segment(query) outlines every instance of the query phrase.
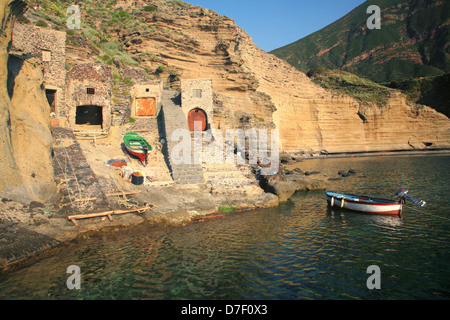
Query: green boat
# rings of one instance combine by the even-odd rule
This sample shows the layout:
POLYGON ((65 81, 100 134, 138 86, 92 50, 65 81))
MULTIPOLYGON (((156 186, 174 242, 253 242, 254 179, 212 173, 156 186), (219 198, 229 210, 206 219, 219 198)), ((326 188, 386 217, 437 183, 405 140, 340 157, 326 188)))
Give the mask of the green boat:
POLYGON ((131 132, 129 132, 124 135, 123 140, 127 151, 132 155, 138 157, 141 162, 147 164, 147 160, 148 154, 152 150, 152 146, 143 138, 135 133, 131 132))

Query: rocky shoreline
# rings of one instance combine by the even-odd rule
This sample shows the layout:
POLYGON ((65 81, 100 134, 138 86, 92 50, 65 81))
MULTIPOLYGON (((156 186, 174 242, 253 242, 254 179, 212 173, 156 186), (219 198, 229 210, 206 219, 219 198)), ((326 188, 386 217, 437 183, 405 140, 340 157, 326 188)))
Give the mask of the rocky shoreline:
MULTIPOLYGON (((250 194, 231 194, 213 195, 206 185, 178 186, 172 186, 156 188, 144 188, 138 193, 117 198, 117 209, 141 207, 149 203, 155 206, 141 213, 133 212, 114 216, 111 221, 106 217, 77 220, 77 226, 68 220, 68 216, 75 213, 60 203, 47 205, 32 201, 28 206, 4 198, 0 200, 0 270, 4 270, 21 265, 38 257, 42 254, 75 242, 79 239, 101 232, 117 232, 124 228, 144 224, 151 226, 184 226, 204 218, 221 216, 230 211, 245 211, 278 206, 280 202, 288 200, 297 190, 322 190, 325 186, 324 181, 311 179, 301 170, 285 170, 285 164, 297 163, 303 160, 318 159, 320 156, 299 158, 283 155, 281 159, 282 164, 279 175, 262 179, 261 184, 266 192, 250 194)), ((364 156, 446 154, 450 150, 435 150, 431 151, 364 154, 364 156)), ((327 155, 319 158, 348 157, 359 157, 363 154, 351 155, 327 155)))
MULTIPOLYGON (((114 215, 111 221, 105 217, 77 220, 77 226, 68 220, 68 216, 77 213, 68 211, 56 204, 52 205, 46 205, 36 202, 26 205, 3 199, 0 203, 0 269, 7 269, 29 261, 43 253, 62 247, 94 233, 117 231, 122 228, 144 224, 151 226, 184 226, 195 221, 200 221, 204 218, 223 215, 229 212, 244 211, 278 206, 279 202, 287 199, 286 190, 291 196, 298 188, 310 189, 314 187, 322 187, 319 182, 313 183, 313 179, 306 178, 300 179, 306 184, 302 187, 299 181, 295 187, 288 188, 285 180, 283 184, 282 194, 278 196, 271 192, 266 192, 250 195, 213 195, 208 191, 206 186, 200 185, 188 187, 176 187, 172 186, 163 188, 143 189, 140 193, 127 196, 125 208, 141 207, 149 202, 154 206, 141 213, 135 212, 119 215, 114 215)), ((124 201, 121 196, 121 202, 124 209, 124 201)))
POLYGON ((446 154, 450 153, 450 149, 443 148, 445 149, 433 149, 419 150, 387 151, 372 152, 350 153, 342 153, 330 154, 325 151, 319 154, 304 154, 306 153, 298 154, 286 154, 281 157, 282 162, 284 161, 286 163, 294 161, 311 160, 317 159, 340 158, 370 157, 383 156, 390 156, 409 155, 446 154))
POLYGON ((206 216, 219 213, 218 207, 235 207, 240 210, 248 210, 278 205, 278 197, 272 194, 266 193, 248 198, 236 196, 222 197, 215 197, 199 188, 181 190, 174 187, 166 187, 143 192, 137 195, 127 196, 127 207, 140 207, 150 200, 154 207, 141 213, 137 212, 114 216, 112 222, 105 217, 77 220, 78 227, 69 220, 68 216, 77 212, 68 212, 57 205, 43 205, 33 201, 29 206, 3 199, 0 203, 0 269, 4 269, 25 261, 39 254, 64 245, 90 233, 103 232, 141 224, 175 226, 182 226, 190 223, 194 217, 206 216))

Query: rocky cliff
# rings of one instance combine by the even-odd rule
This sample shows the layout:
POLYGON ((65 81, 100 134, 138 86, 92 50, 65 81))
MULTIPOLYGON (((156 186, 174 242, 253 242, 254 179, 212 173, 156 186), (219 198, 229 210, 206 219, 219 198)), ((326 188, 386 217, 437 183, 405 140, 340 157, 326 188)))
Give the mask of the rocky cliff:
POLYGON ((212 78, 216 95, 215 124, 220 128, 253 126, 280 129, 280 150, 292 152, 351 152, 424 149, 428 147, 445 148, 450 146, 450 123, 447 117, 425 106, 408 105, 405 98, 400 92, 392 90, 386 107, 363 103, 345 95, 337 95, 313 83, 307 76, 284 61, 256 47, 251 38, 230 19, 207 9, 185 5, 175 5, 154 1, 155 9, 150 12, 124 6, 127 1, 116 4, 134 13, 142 23, 131 32, 117 29, 116 38, 124 45, 124 49, 148 70, 159 69, 158 77, 212 78))
MULTIPOLYGON (((332 153, 422 149, 450 147, 450 123, 447 117, 425 106, 409 104, 400 92, 391 89, 385 106, 358 101, 350 96, 329 91, 316 84, 309 78, 283 60, 256 47, 249 35, 235 24, 233 20, 208 9, 192 6, 181 1, 139 0, 135 1, 121 0, 107 3, 84 1, 81 5, 83 29, 68 31, 67 64, 72 65, 93 60, 111 65, 117 79, 127 72, 133 82, 133 74, 153 79, 162 79, 166 85, 174 84, 181 78, 209 78, 213 80, 214 98, 213 126, 224 130, 228 128, 279 128, 280 151, 317 153, 325 150, 332 153)), ((65 20, 57 16, 52 19, 52 11, 64 14, 68 1, 52 1, 61 7, 37 12, 29 11, 27 16, 31 21, 33 16, 45 20, 49 27, 65 28, 65 20)))
POLYGON ((384 107, 373 103, 360 102, 347 95, 333 93, 311 82, 305 74, 298 72, 284 62, 266 54, 249 46, 246 59, 252 66, 260 85, 258 89, 270 96, 277 109, 274 115, 274 120, 280 131, 280 140, 283 150, 292 152, 299 151, 316 152, 320 150, 325 150, 331 153, 400 150, 424 149, 428 146, 440 147, 444 148, 449 146, 450 132, 449 119, 445 116, 426 106, 410 105, 406 104, 406 97, 393 89, 387 98, 387 103, 384 107))
POLYGON ((26 5, 23 1, 15 0, 0 0, 0 122, 0 164, 0 196, 24 203, 35 201, 47 202, 53 200, 56 194, 56 187, 53 181, 53 170, 51 164, 51 144, 52 140, 49 125, 49 109, 43 89, 43 72, 42 65, 34 58, 18 55, 9 55, 9 51, 13 26, 16 18, 23 12, 26 5))

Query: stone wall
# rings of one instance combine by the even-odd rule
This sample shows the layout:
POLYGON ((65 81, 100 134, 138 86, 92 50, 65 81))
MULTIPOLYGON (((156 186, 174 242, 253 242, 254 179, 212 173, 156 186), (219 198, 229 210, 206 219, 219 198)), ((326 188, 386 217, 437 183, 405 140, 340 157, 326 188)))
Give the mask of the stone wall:
POLYGON ((102 114, 103 118, 102 129, 108 131, 111 125, 111 99, 113 84, 113 80, 111 67, 100 64, 87 63, 78 66, 74 66, 67 74, 66 93, 67 91, 65 114, 71 126, 75 126, 76 122, 76 114, 77 106, 83 106, 90 105, 102 107, 102 114), (88 88, 95 89, 93 94, 88 93, 88 88))
POLYGON ((213 92, 212 79, 181 79, 181 103, 182 109, 186 116, 186 118, 188 114, 192 109, 199 108, 206 112, 207 115, 208 127, 212 127, 214 121, 213 116, 213 92))
POLYGON ((66 75, 65 64, 66 54, 65 50, 66 46, 66 33, 63 31, 58 31, 46 28, 36 27, 38 26, 19 24, 17 23, 13 29, 12 46, 12 51, 18 51, 24 54, 30 54, 42 61, 44 68, 44 85, 45 89, 51 89, 56 90, 55 112, 57 116, 63 116, 65 97, 65 89, 64 84, 66 80, 66 75))
POLYGON ((156 81, 151 81, 143 83, 136 84, 132 87, 131 92, 132 101, 131 106, 131 116, 136 118, 137 99, 148 98, 154 98, 156 103, 155 108, 155 115, 157 115, 161 108, 161 103, 163 86, 162 81, 158 80, 154 80, 156 81))

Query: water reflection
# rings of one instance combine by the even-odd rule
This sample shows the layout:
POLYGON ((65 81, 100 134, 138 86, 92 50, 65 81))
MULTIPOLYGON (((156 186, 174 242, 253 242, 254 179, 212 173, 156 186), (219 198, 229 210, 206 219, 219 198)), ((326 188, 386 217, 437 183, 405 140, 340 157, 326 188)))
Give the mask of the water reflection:
POLYGON ((316 177, 325 181, 339 170, 355 169, 357 174, 343 179, 330 182, 327 188, 350 193, 365 193, 371 196, 387 197, 395 194, 398 186, 407 187, 411 192, 431 204, 423 209, 406 203, 402 217, 392 216, 366 215, 328 207, 323 192, 298 192, 288 201, 275 208, 244 213, 231 213, 221 219, 185 227, 163 229, 143 227, 90 239, 56 255, 14 272, 0 274, 0 298, 69 299, 406 299, 448 299, 450 295, 450 241, 449 196, 441 191, 447 187, 449 157, 398 158, 388 159, 340 159, 303 163, 305 169, 321 171, 316 177), (66 286, 66 267, 73 264, 79 265, 82 273, 82 290, 69 291, 66 286), (373 264, 380 266, 382 273, 382 291, 371 291, 366 288, 367 267, 373 264), (380 170, 388 170, 392 175, 380 176, 380 170), (361 179, 358 175, 368 176, 361 179))
POLYGON ((392 216, 369 214, 356 213, 354 212, 339 208, 327 207, 327 214, 330 219, 336 220, 344 222, 350 220, 348 219, 360 220, 360 224, 361 223, 372 226, 388 227, 395 228, 401 227, 403 224, 402 216, 392 216))

